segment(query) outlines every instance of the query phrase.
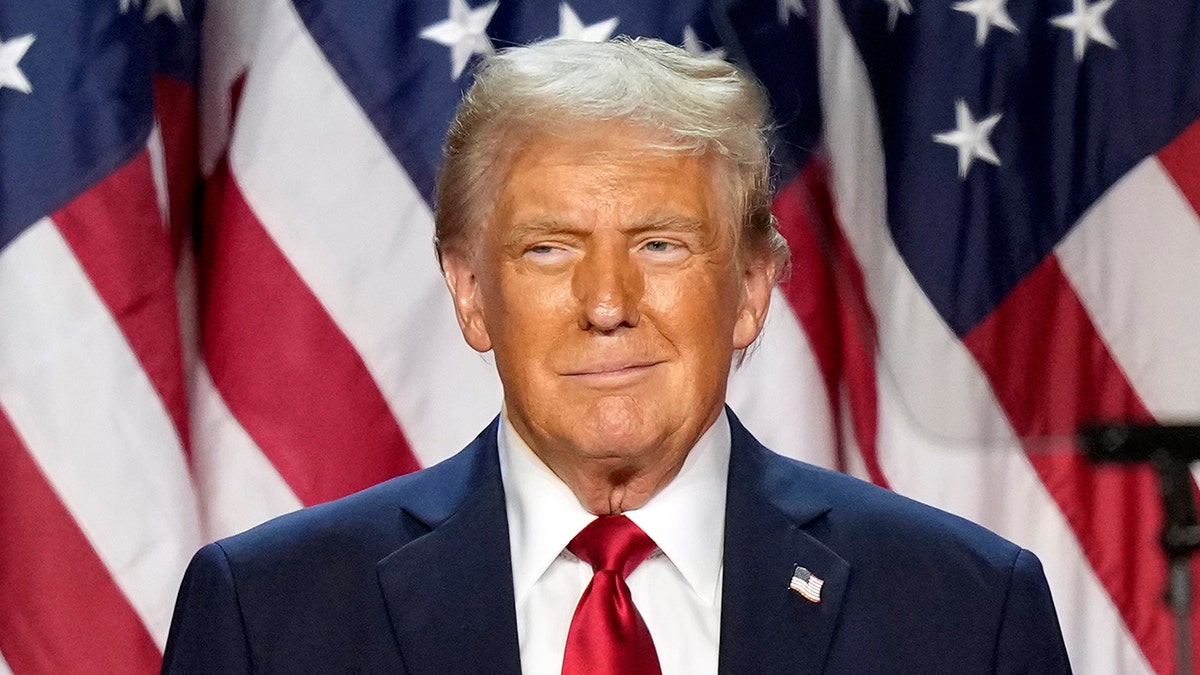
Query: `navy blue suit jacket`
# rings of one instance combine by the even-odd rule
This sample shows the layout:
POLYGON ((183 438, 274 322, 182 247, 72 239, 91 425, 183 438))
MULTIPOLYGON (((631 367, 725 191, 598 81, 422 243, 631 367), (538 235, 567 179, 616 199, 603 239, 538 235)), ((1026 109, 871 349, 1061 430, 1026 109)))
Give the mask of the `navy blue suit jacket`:
MULTIPOLYGON (((1069 673, 1069 666, 1048 587, 1036 556, 971 523, 846 476, 781 457, 762 447, 730 412, 732 444, 728 486, 719 665, 721 674, 896 674, 1069 673), (812 603, 787 587, 796 564, 824 579, 820 603, 812 603)), ((493 423, 472 444, 448 461, 337 501, 294 513, 201 549, 182 583, 164 659, 164 673, 309 673, 380 672, 431 675, 454 673, 520 673, 506 514, 493 423)))

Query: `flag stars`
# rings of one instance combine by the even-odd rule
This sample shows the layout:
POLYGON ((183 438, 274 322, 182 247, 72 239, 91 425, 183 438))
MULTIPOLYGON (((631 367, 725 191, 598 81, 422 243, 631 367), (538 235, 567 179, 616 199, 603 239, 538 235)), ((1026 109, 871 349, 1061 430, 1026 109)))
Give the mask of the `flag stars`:
POLYGON ((956 147, 958 152, 958 174, 961 179, 965 179, 975 159, 979 159, 999 167, 1001 162, 988 138, 1003 115, 997 113, 977 122, 973 117, 971 111, 964 100, 958 99, 956 103, 956 129, 934 135, 933 140, 938 143, 956 147))
POLYGON ((685 50, 691 54, 700 58, 711 59, 724 59, 725 55, 725 50, 720 48, 712 49, 707 49, 705 45, 700 41, 694 29, 689 25, 684 28, 683 35, 683 46, 685 50))
POLYGON ((994 27, 1015 34, 1019 32, 1017 27, 1008 13, 1006 8, 1007 0, 969 0, 956 3, 951 7, 955 10, 973 15, 976 20, 976 45, 982 47, 985 43, 991 28, 994 27))
POLYGON ((451 48, 452 76, 454 80, 458 79, 472 56, 476 54, 494 54, 494 47, 486 32, 487 27, 499 4, 499 0, 494 0, 476 9, 471 9, 464 0, 449 0, 449 18, 425 28, 419 34, 421 38, 433 41, 451 48))
POLYGON ((910 0, 883 0, 888 8, 888 31, 894 31, 900 15, 912 15, 913 9, 910 0))
POLYGON ((792 16, 800 17, 802 18, 806 16, 806 10, 801 0, 777 0, 777 14, 778 22, 782 25, 788 25, 792 16))
POLYGON ((589 25, 584 25, 578 15, 566 2, 561 2, 559 10, 559 38, 569 39, 590 42, 603 42, 609 39, 618 25, 619 19, 614 17, 589 25))
POLYGON ((1111 48, 1117 48, 1117 43, 1104 24, 1104 16, 1112 7, 1116 0, 1101 0, 1090 5, 1084 0, 1073 0, 1072 12, 1051 18, 1050 23, 1055 26, 1073 32, 1074 55, 1077 62, 1081 62, 1090 41, 1094 41, 1111 48))
POLYGON ((6 41, 0 39, 0 91, 7 87, 26 94, 32 93, 32 85, 18 65, 36 39, 31 33, 12 38, 6 41))

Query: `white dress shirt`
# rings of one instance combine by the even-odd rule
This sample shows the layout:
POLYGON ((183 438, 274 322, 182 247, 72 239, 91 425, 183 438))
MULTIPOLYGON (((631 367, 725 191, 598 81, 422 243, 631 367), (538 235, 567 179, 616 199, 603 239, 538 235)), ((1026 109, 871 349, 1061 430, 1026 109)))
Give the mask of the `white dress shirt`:
MULTIPOLYGON (((727 475, 730 453, 730 430, 725 414, 721 414, 688 454, 678 475, 640 508, 624 513, 654 540, 659 548, 626 579, 635 603, 655 643, 663 675, 699 675, 717 672, 727 475)), ((572 538, 596 517, 584 509, 568 487, 533 452, 504 416, 497 439, 509 528, 520 657, 524 675, 558 675, 561 671, 568 630, 577 604, 593 575, 591 567, 565 549, 572 538)))

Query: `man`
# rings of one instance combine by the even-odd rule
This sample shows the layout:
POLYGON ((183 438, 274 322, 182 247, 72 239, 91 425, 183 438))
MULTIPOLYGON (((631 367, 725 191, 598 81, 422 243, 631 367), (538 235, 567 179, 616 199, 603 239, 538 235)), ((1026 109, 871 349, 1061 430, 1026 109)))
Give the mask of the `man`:
POLYGON ((696 59, 659 41, 626 40, 597 45, 557 41, 507 51, 486 62, 454 119, 439 183, 437 250, 464 337, 475 350, 493 352, 504 391, 503 414, 464 451, 442 464, 335 502, 281 518, 200 550, 184 579, 165 656, 165 672, 620 673, 1066 673, 1069 667, 1049 592, 1037 558, 981 528, 851 478, 782 458, 760 446, 723 403, 730 366, 755 341, 764 323, 775 279, 786 269, 787 252, 770 215, 765 102, 758 85, 724 62, 696 59))

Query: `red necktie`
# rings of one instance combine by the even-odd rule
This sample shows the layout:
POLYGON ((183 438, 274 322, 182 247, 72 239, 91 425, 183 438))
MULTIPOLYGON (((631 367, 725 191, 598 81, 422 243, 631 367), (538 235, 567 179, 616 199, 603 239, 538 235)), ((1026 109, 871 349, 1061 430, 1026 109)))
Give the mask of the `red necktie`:
POLYGON ((570 625, 563 662, 563 675, 662 675, 651 635, 633 603, 625 578, 656 549, 656 544, 635 524, 624 515, 599 517, 582 530, 567 546, 568 550, 593 567, 594 576, 582 595, 570 625))

